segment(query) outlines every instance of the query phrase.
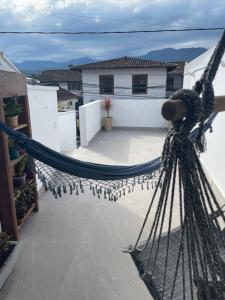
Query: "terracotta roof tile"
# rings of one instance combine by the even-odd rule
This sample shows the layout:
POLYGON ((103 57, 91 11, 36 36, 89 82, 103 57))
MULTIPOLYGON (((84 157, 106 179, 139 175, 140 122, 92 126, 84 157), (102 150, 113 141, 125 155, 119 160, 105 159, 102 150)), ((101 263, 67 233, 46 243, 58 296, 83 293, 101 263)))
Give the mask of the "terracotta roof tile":
POLYGON ((156 61, 146 60, 138 58, 126 57, 125 55, 125 57, 113 59, 86 64, 74 67, 80 69, 116 69, 137 68, 157 68, 162 67, 169 68, 171 69, 176 67, 176 63, 171 63, 156 61))

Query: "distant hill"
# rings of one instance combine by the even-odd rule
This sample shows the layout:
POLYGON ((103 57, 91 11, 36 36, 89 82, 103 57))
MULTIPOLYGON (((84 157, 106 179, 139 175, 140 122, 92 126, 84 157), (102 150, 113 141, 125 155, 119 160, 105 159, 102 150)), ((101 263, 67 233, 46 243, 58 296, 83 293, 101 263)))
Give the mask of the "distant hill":
MULTIPOLYGON (((177 61, 190 61, 205 52, 208 49, 200 47, 201 48, 184 48, 178 49, 170 48, 166 48, 159 50, 155 50, 151 51, 144 55, 139 57, 147 60, 170 61, 170 62, 177 61)), ((67 66, 71 64, 73 65, 77 65, 95 62, 98 60, 88 57, 79 57, 81 58, 74 59, 64 62, 57 62, 50 60, 35 60, 25 61, 18 63, 14 63, 18 69, 26 73, 30 74, 39 73, 43 70, 50 69, 65 69, 69 67, 67 66)), ((129 50, 128 55, 129 57, 129 50)))
POLYGON ((166 48, 159 50, 153 50, 144 55, 140 57, 147 60, 157 60, 166 62, 185 61, 190 61, 197 57, 206 51, 208 49, 201 47, 197 48, 182 48, 178 49, 170 48, 166 48))
POLYGON ((74 59, 64 62, 57 62, 50 60, 35 60, 25 61, 18 63, 14 62, 14 63, 18 69, 24 72, 29 73, 39 73, 43 70, 50 69, 64 69, 68 68, 68 65, 77 65, 89 63, 94 62, 96 62, 97 61, 89 57, 79 57, 81 58, 74 59))

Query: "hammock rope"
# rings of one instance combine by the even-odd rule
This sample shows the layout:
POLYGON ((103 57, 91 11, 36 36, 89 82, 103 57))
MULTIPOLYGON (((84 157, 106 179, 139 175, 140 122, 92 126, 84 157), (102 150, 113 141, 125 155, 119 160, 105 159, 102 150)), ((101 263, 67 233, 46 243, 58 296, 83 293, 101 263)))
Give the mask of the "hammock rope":
POLYGON ((162 160, 160 178, 162 186, 160 190, 157 184, 153 197, 134 247, 130 246, 128 250, 138 266, 142 278, 152 293, 153 286, 157 286, 154 299, 180 299, 182 294, 184 299, 225 299, 225 264, 220 254, 225 253, 224 235, 217 219, 209 217, 216 214, 222 218, 223 226, 225 222, 225 217, 213 192, 199 160, 199 154, 205 150, 204 124, 206 119, 213 113, 214 95, 212 82, 215 76, 225 50, 225 30, 200 80, 196 82, 192 90, 183 89, 176 92, 171 96, 171 100, 182 99, 188 107, 188 114, 184 119, 173 122, 173 126, 166 138, 162 154, 162 160), (172 223, 175 218, 174 213, 175 191, 176 184, 178 188, 177 196, 180 207, 180 229, 174 234, 172 227, 172 223), (143 245, 140 240, 146 227, 150 215, 153 216, 153 222, 149 229, 149 236, 143 245), (196 144, 190 138, 190 131, 197 125, 196 144), (180 291, 176 283, 179 275, 182 279, 180 291), (152 210, 155 204, 156 209, 152 210))

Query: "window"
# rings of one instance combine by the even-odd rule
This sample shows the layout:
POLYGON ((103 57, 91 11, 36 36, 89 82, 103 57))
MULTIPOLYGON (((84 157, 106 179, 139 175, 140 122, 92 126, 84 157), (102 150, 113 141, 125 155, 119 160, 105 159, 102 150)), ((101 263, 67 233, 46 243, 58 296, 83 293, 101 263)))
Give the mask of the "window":
POLYGON ((70 91, 73 90, 71 91, 81 90, 81 81, 76 81, 72 82, 68 82, 68 90, 70 91))
POLYGON ((174 78, 170 77, 167 77, 167 81, 166 88, 167 91, 173 91, 174 89, 174 78))
POLYGON ((99 75, 99 93, 102 94, 112 94, 110 95, 114 94, 114 76, 112 75, 99 75))
POLYGON ((147 94, 147 88, 148 76, 147 74, 143 74, 141 75, 133 75, 132 80, 132 93, 135 94, 147 94))

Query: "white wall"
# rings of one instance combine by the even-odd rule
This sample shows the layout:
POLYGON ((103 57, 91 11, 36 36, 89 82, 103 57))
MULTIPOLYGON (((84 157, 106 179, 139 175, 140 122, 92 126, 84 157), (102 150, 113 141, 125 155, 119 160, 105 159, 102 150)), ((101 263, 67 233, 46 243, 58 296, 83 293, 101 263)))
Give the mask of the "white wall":
MULTIPOLYGON (((56 151, 60 151, 59 136, 58 132, 57 115, 58 111, 57 108, 57 89, 59 88, 53 87, 42 86, 36 85, 27 85, 29 103, 30 111, 31 123, 32 131, 32 135, 34 139, 56 151)), ((41 181, 37 180, 38 190, 42 187, 41 181)))
POLYGON ((83 70, 82 73, 83 90, 84 104, 92 100, 96 100, 103 99, 109 97, 112 99, 121 99, 122 94, 124 97, 123 99, 127 99, 126 96, 128 96, 128 99, 140 99, 141 98, 146 99, 146 97, 153 98, 165 98, 166 94, 166 84, 167 72, 166 68, 151 68, 147 69, 135 69, 101 70, 83 70), (132 95, 132 74, 148 74, 148 86, 163 86, 161 87, 148 89, 148 94, 138 95, 132 95), (114 86, 119 88, 114 88, 114 95, 99 95, 99 75, 114 75, 114 86), (92 86, 88 86, 85 84, 92 85, 96 85, 96 87, 92 86), (121 87, 129 87, 129 89, 125 89, 121 87))
MULTIPOLYGON (((113 118, 113 126, 116 127, 144 127, 142 128, 167 127, 169 123, 163 119, 161 115, 161 108, 166 99, 160 99, 138 100, 127 100, 121 99, 123 100, 116 100, 112 101, 112 106, 110 110, 110 114, 113 118)), ((106 116, 106 112, 104 115, 106 116)))
POLYGON ((42 86, 36 85, 28 85, 28 94, 30 110, 31 121, 32 131, 33 138, 56 151, 60 151, 59 138, 58 133, 57 116, 58 112, 57 107, 57 89, 59 88, 53 87, 42 86))
MULTIPOLYGON (((225 120, 225 112, 218 114, 213 124, 213 133, 207 133, 207 152, 202 155, 202 162, 208 174, 214 183, 221 193, 225 196, 225 186, 224 182, 225 174, 225 140, 224 136, 225 120)), ((184 88, 190 88, 194 85, 195 81, 199 79, 201 75, 209 60, 214 48, 212 48, 185 66, 184 79, 184 88)), ((221 64, 218 71, 215 79, 213 83, 215 95, 225 95, 225 56, 224 56, 221 64)))
POLYGON ((76 113, 74 109, 73 111, 59 112, 57 116, 59 133, 60 148, 61 152, 68 153, 66 152, 71 152, 77 148, 76 141, 76 113))
MULTIPOLYGON (((135 100, 113 100, 112 105, 110 111, 110 116, 113 117, 113 127, 119 127, 154 128, 164 128, 168 127, 168 122, 163 119, 161 115, 161 108, 166 99, 135 100)), ((105 115, 106 117, 106 112, 104 111, 103 100, 98 100, 84 105, 79 108, 80 124, 80 129, 81 145, 86 146, 101 129, 102 120, 105 115)))
POLYGON ((79 107, 80 130, 80 134, 81 146, 87 146, 88 144, 95 135, 100 131, 101 127, 101 100, 98 100, 79 107))

